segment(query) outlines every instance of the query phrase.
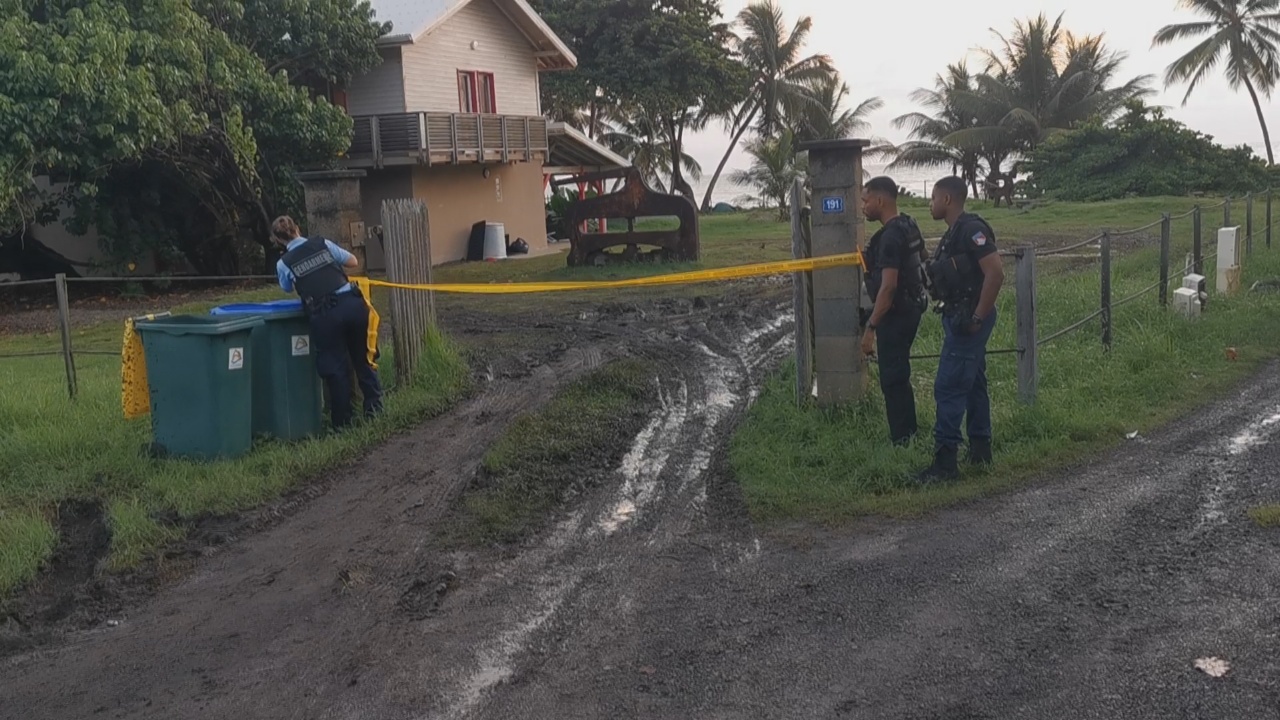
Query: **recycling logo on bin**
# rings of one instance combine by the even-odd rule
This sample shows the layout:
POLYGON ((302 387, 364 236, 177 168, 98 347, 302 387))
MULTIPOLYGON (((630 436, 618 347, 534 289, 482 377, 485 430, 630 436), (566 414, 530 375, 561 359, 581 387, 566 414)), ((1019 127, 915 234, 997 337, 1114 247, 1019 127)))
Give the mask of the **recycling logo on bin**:
POLYGON ((244 352, 243 348, 231 348, 229 352, 229 362, 228 366, 229 370, 238 370, 243 368, 244 364, 244 352))
POLYGON ((305 356, 310 354, 310 342, 309 335, 296 335, 292 337, 292 356, 305 356))

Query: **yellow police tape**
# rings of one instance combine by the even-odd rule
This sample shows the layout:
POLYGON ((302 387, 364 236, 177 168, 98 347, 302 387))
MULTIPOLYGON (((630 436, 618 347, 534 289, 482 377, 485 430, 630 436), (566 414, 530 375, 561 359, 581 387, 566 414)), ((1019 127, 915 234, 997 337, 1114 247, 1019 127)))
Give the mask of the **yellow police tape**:
POLYGON ((847 266, 862 266, 861 253, 850 253, 815 258, 743 265, 730 267, 610 281, 585 281, 506 283, 456 283, 404 284, 368 279, 368 285, 397 289, 476 294, 509 294, 633 288, 689 284, 821 270, 847 266))
POLYGON ((136 331, 134 321, 131 317, 125 321, 123 340, 121 373, 122 381, 122 402, 125 419, 133 419, 147 415, 150 411, 150 399, 144 352, 140 337, 136 331))
POLYGON ((380 324, 380 317, 372 302, 372 295, 370 286, 372 281, 366 277, 354 277, 350 279, 362 293, 369 315, 366 341, 368 365, 374 370, 378 370, 377 360, 380 356, 378 348, 378 340, 380 324))

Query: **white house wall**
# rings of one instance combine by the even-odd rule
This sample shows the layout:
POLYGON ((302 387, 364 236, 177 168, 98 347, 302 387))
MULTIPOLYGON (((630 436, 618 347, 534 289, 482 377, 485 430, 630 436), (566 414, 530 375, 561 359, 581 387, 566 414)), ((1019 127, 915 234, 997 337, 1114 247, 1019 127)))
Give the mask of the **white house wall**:
POLYGON ((498 114, 535 116, 540 114, 537 67, 532 44, 492 0, 474 0, 435 30, 411 45, 405 46, 403 60, 406 111, 456 112, 460 110, 457 74, 461 69, 494 73, 498 114))
POLYGON ((373 115, 401 113, 406 111, 403 71, 400 48, 380 50, 384 62, 352 82, 347 94, 348 112, 352 115, 373 115))

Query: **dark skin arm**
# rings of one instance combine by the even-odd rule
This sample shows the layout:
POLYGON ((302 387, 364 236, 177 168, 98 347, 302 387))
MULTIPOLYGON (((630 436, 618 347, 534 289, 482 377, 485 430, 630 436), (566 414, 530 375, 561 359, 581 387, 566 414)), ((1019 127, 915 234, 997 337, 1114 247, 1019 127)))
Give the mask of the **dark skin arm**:
POLYGON ((1002 263, 998 253, 992 253, 979 260, 979 266, 983 273, 984 279, 975 315, 984 320, 990 315, 995 306, 996 300, 1004 282, 1004 272, 1002 263))
POLYGON ((868 327, 863 336, 861 348, 865 355, 874 355, 875 341, 875 331, 872 327, 879 323, 892 307, 894 295, 898 284, 899 271, 894 268, 886 268, 881 271, 882 284, 874 302, 873 311, 868 322, 868 327))

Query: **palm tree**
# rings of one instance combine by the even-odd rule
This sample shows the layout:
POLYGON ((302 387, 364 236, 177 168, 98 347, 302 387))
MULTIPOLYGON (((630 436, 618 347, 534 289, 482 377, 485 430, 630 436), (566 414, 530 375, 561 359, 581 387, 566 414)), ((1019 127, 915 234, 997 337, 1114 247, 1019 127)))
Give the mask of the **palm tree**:
POLYGON ((1280 75, 1277 46, 1280 41, 1280 0, 1184 0, 1183 4, 1207 19, 1201 21, 1167 26, 1158 31, 1153 40, 1153 47, 1164 46, 1183 39, 1203 39, 1185 55, 1174 62, 1167 68, 1164 79, 1166 86, 1186 82, 1187 92, 1182 101, 1185 105, 1198 84, 1222 63, 1230 86, 1234 91, 1243 86, 1249 93, 1262 130, 1269 163, 1274 164, 1275 160, 1269 133, 1258 93, 1269 99, 1280 75))
POLYGON ((785 220, 789 214, 788 199, 796 179, 802 176, 807 170, 806 158, 797 155, 794 149, 795 139, 790 129, 783 129, 776 137, 764 136, 753 139, 745 146, 746 153, 753 159, 750 168, 733 172, 728 179, 735 184, 755 190, 757 195, 748 199, 762 205, 772 203, 779 211, 779 218, 785 220))
MULTIPOLYGON (((672 149, 660 122, 650 115, 639 111, 620 113, 621 117, 606 127, 601 135, 601 140, 615 152, 629 159, 648 185, 660 192, 667 192, 668 185, 663 179, 671 177, 671 167, 672 149)), ((697 160, 682 151, 682 166, 686 174, 697 183, 701 178, 701 167, 697 160)))
POLYGON ((737 20, 742 32, 732 39, 733 48, 752 77, 749 93, 725 120, 731 135, 731 141, 707 188, 702 205, 704 211, 709 211, 714 190, 730 157, 748 130, 755 127, 763 137, 776 135, 782 127, 786 115, 814 102, 812 84, 835 73, 829 56, 820 54, 801 56, 812 25, 811 17, 802 17, 788 33, 781 7, 775 0, 756 0, 739 14, 737 20))
POLYGON ((884 107, 883 99, 874 97, 864 101, 852 110, 845 109, 844 103, 849 94, 849 88, 835 73, 814 81, 809 88, 815 101, 792 110, 786 121, 798 142, 821 140, 842 139, 869 132, 870 124, 867 119, 870 114, 884 107))
POLYGON ((950 167, 952 174, 964 178, 971 186, 976 196, 983 153, 993 154, 992 149, 979 146, 964 147, 948 142, 955 134, 978 126, 978 117, 965 113, 957 99, 958 93, 975 93, 974 79, 964 62, 948 66, 946 72, 936 77, 934 88, 919 88, 911 94, 911 100, 924 107, 923 111, 912 112, 895 118, 893 124, 896 129, 909 129, 909 140, 901 145, 880 147, 876 150, 892 157, 888 170, 950 167))
POLYGON ((1139 76, 1119 86, 1113 85, 1125 54, 1108 50, 1100 36, 1075 37, 1062 28, 1062 16, 1051 22, 1042 14, 1027 21, 1017 21, 1011 37, 996 33, 1002 45, 998 51, 986 51, 987 70, 975 78, 973 90, 956 92, 953 99, 964 114, 977 118, 977 126, 957 132, 947 139, 948 144, 971 149, 980 149, 992 176, 1003 175, 1002 164, 1006 158, 1033 152, 1051 133, 1069 129, 1091 118, 1109 119, 1122 109, 1127 101, 1149 95, 1149 76, 1139 76))

